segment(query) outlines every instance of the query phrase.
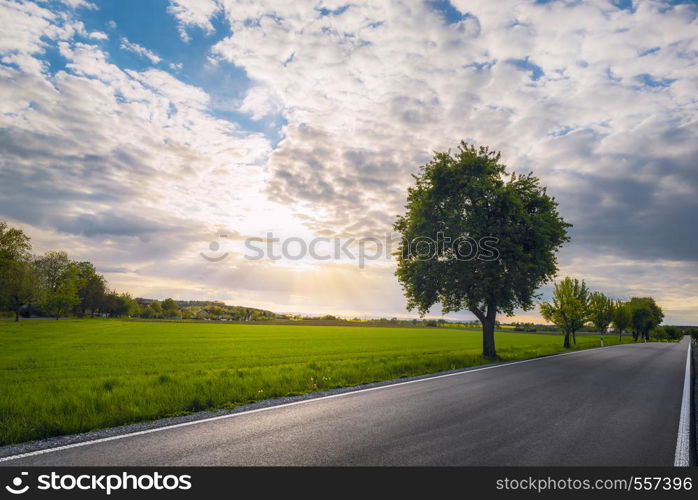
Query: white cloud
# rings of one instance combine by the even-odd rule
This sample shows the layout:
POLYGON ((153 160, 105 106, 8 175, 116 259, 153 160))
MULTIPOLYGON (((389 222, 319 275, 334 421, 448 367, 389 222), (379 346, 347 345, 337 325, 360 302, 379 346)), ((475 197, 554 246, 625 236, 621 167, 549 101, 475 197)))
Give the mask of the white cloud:
POLYGON ((34 73, 40 73, 44 66, 43 62, 32 56, 44 53, 46 45, 41 36, 62 41, 68 39, 75 35, 84 33, 84 28, 81 23, 71 18, 64 19, 62 15, 53 12, 34 3, 28 2, 24 3, 4 2, 0 4, 0 23, 3 28, 0 32, 0 55, 2 62, 18 66, 21 70, 34 73))
POLYGON ((106 40, 108 39, 108 35, 106 33, 98 31, 94 31, 94 32, 89 33, 89 38, 99 40, 106 40))
POLYGON ((279 113, 280 109, 279 98, 272 94, 268 88, 263 86, 254 86, 247 93, 239 109, 244 112, 250 114, 253 119, 261 119, 269 115, 279 113))
POLYGON ((190 37, 186 28, 194 26, 202 29, 209 34, 213 32, 213 26, 210 20, 212 16, 220 10, 221 6, 218 1, 179 0, 178 0, 170 0, 170 4, 167 11, 176 18, 179 22, 178 30, 181 38, 186 42, 190 41, 190 37))
POLYGON ((148 58, 153 64, 157 64, 162 60, 159 56, 150 50, 134 42, 129 41, 126 37, 121 37, 120 42, 120 48, 137 54, 143 57, 148 58))
POLYGON ((74 9, 81 7, 86 8, 90 10, 96 10, 99 8, 94 3, 84 0, 61 0, 61 2, 74 9))

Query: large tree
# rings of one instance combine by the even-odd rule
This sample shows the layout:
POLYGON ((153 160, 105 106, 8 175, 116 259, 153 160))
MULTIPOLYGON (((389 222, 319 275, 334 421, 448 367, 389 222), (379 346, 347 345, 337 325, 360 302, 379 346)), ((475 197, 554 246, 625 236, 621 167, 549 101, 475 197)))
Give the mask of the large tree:
POLYGON ((71 312, 74 307, 79 304, 80 300, 78 294, 78 279, 76 266, 72 262, 65 270, 53 287, 48 287, 45 292, 45 296, 42 305, 48 314, 53 315, 57 321, 62 316, 66 315, 71 312))
POLYGON ((50 251, 36 259, 36 265, 41 275, 45 290, 42 306, 45 311, 56 319, 72 311, 74 307, 80 303, 80 299, 78 295, 79 283, 79 276, 78 265, 69 259, 66 252, 60 251, 50 251))
POLYGON ((634 333, 634 339, 637 340, 638 336, 645 341, 649 341, 649 332, 661 323, 664 317, 661 307, 656 304, 655 300, 651 297, 634 297, 628 302, 631 312, 631 323, 634 333))
POLYGON ((105 295, 107 292, 107 284, 105 279, 102 275, 97 273, 93 264, 86 261, 76 263, 78 275, 78 294, 80 301, 76 309, 79 316, 83 316, 89 310, 92 316, 104 305, 105 295))
MULTIPOLYGON (((36 258, 36 263, 37 267, 41 273, 46 287, 50 290, 55 291, 61 284, 69 271, 69 268, 74 265, 65 251, 48 251, 43 255, 36 258)), ((74 268, 75 273, 73 275, 77 280, 77 269, 74 268)))
POLYGON ((31 248, 30 239, 22 230, 9 227, 5 221, 0 221, 0 309, 5 309, 15 313, 15 320, 19 321, 19 311, 23 305, 39 300, 41 292, 40 281, 34 265, 31 261, 31 248))
POLYGON ((567 277, 560 282, 555 284, 552 301, 540 304, 540 311, 543 318, 559 327, 564 335, 563 348, 570 348, 570 335, 576 341, 576 332, 583 327, 588 317, 589 292, 584 281, 567 277))
POLYGON ((30 239, 22 230, 9 227, 6 221, 0 221, 0 266, 5 261, 28 261, 31 257, 30 253, 31 249, 30 239))
POLYGON ((409 188, 405 215, 398 217, 394 227, 401 235, 401 247, 397 255, 397 275, 408 301, 408 308, 425 315, 433 305, 440 302, 443 313, 469 310, 481 321, 483 332, 483 357, 496 359, 494 332, 497 312, 512 315, 515 308, 532 309, 536 290, 543 284, 553 278, 557 271, 556 251, 566 241, 568 224, 558 214, 556 202, 532 174, 522 175, 508 174, 504 165, 500 163, 500 154, 485 147, 476 148, 461 141, 456 152, 440 152, 415 175, 415 185, 409 188))
POLYGON ((43 291, 40 275, 33 262, 26 260, 7 260, 0 268, 0 309, 6 309, 15 313, 15 321, 19 321, 19 315, 22 305, 41 302, 43 295, 43 291))

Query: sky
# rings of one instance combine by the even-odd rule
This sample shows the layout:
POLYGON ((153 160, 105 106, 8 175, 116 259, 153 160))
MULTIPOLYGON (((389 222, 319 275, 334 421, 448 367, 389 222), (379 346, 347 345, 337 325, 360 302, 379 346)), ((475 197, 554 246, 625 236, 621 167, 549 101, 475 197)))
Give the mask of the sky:
MULTIPOLYGON (((396 216, 404 211, 406 191, 420 165, 463 140, 499 150, 509 170, 534 173, 558 200, 561 215, 572 224, 571 239, 559 253, 560 275, 583 278, 591 288, 620 299, 651 295, 664 307, 667 324, 698 324, 698 29, 697 2, 654 0, 536 1, 532 0, 344 1, 120 0, 0 1, 0 218, 30 234, 35 253, 64 248, 73 259, 92 261, 114 289, 149 298, 212 299, 277 311, 368 316, 406 316, 405 300, 394 274, 395 261, 388 256, 364 262, 333 251, 335 239, 356 256, 359 239, 387 239, 396 216), (254 248, 286 249, 283 258, 256 258, 254 248), (318 237, 317 258, 299 253, 318 237)), ((513 320, 541 320, 535 311, 518 311, 513 320)), ((550 297, 550 284, 539 290, 543 299, 550 297)), ((473 319, 469 312, 449 317, 473 319)))

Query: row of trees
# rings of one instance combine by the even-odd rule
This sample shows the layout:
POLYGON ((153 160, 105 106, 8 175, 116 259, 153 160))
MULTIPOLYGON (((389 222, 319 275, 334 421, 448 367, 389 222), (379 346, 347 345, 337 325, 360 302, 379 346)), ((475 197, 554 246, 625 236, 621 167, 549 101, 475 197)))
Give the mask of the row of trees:
POLYGON ((140 305, 129 295, 109 290, 105 279, 89 261, 71 261, 65 251, 50 251, 38 256, 31 255, 30 238, 21 230, 8 227, 6 222, 0 220, 0 309, 13 312, 17 321, 23 308, 30 308, 37 312, 58 318, 70 314, 81 316, 88 314, 129 315, 135 312, 140 305))
MULTIPOLYGON (((422 316, 438 303, 443 313, 469 310, 482 324, 483 358, 497 359, 494 332, 498 314, 512 315, 515 309, 530 310, 536 306, 536 291, 556 276, 558 269, 556 253, 570 238, 567 230, 572 226, 558 212, 558 203, 532 173, 522 175, 507 171, 499 152, 460 141, 457 149, 439 152, 414 175, 414 184, 408 190, 405 214, 397 217, 393 227, 401 236, 400 250, 396 253, 397 265, 396 275, 407 299, 408 309, 416 309, 422 316), (486 240, 496 242, 492 252, 475 253, 472 243, 486 240)), ((587 322, 593 323, 599 331, 605 331, 611 323, 620 331, 632 328, 635 339, 646 338, 663 318, 662 311, 651 297, 637 297, 624 304, 613 301, 601 293, 590 293, 583 281, 565 279, 556 285, 553 300, 541 306, 542 315, 563 330, 565 348, 575 339, 575 333, 587 322)))
POLYGON ((147 304, 143 303, 143 310, 140 316, 150 318, 173 318, 207 320, 242 321, 253 321, 277 318, 276 314, 270 311, 254 308, 227 305, 223 303, 217 302, 205 303, 193 305, 189 305, 188 301, 177 302, 170 298, 168 298, 161 303, 155 300, 147 304))
MULTIPOLYGON (((657 328, 665 316, 661 308, 652 297, 634 297, 626 302, 611 299, 601 292, 591 292, 584 281, 567 277, 555 284, 552 300, 541 304, 540 311, 544 319, 553 323, 561 330, 564 336, 564 348, 570 348, 570 340, 576 344, 576 332, 589 323, 603 335, 611 326, 620 336, 629 329, 632 333, 634 340, 649 340, 651 332, 657 328)), ((660 334, 666 338, 677 339, 684 333, 674 327, 665 327, 660 334)))
POLYGON ((67 253, 62 251, 50 251, 38 256, 32 255, 30 239, 22 230, 9 227, 5 221, 0 221, 0 309, 13 312, 17 321, 23 308, 35 313, 56 317, 71 315, 81 316, 103 314, 111 316, 134 316, 143 311, 140 304, 128 294, 109 290, 104 276, 98 273, 92 263, 85 261, 74 261, 69 258, 67 253))
POLYGON ((16 321, 22 312, 57 317, 72 315, 82 317, 88 315, 124 316, 150 318, 172 318, 250 321, 276 316, 271 311, 235 306, 229 306, 221 302, 195 301, 183 301, 179 303, 170 297, 162 301, 143 299, 135 299, 128 294, 109 290, 106 279, 98 273, 92 263, 85 261, 72 261, 64 251, 50 251, 38 256, 32 255, 30 239, 23 231, 8 226, 6 222, 0 220, 0 311, 13 311, 16 321))

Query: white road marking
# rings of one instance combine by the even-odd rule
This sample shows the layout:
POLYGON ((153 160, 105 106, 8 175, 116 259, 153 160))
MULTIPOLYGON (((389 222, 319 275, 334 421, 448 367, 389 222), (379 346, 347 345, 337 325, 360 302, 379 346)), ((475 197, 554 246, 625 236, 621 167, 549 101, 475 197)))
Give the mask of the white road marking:
POLYGON ((584 353, 600 349, 608 349, 614 347, 633 345, 638 344, 616 344, 612 346, 591 348, 517 361, 487 366, 459 372, 450 373, 390 384, 351 391, 271 406, 197 420, 118 435, 79 442, 0 458, 0 462, 4 462, 74 448, 142 435, 220 420, 281 408, 310 403, 321 400, 331 399, 366 392, 391 388, 399 386, 456 376, 465 375, 480 371, 549 359, 557 357, 584 353))
POLYGON ((690 447, 690 420, 691 382, 691 343, 689 340, 687 351, 683 392, 682 403, 678 431, 675 455, 675 459, 674 466, 681 467, 690 465, 689 453, 690 447))

